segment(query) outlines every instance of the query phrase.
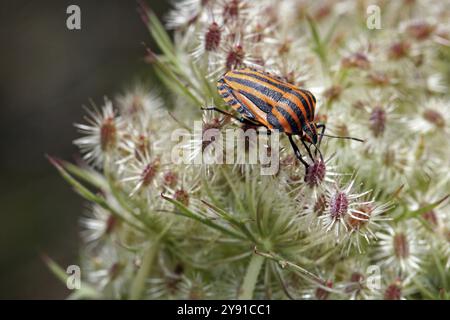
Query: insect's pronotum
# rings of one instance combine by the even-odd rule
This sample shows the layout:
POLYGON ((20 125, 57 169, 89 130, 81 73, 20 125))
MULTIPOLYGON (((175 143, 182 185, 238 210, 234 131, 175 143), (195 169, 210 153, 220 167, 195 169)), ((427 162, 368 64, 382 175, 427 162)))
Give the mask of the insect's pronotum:
MULTIPOLYGON (((270 130, 277 130, 286 134, 296 155, 308 171, 309 164, 303 158, 298 147, 292 137, 297 135, 307 151, 311 161, 315 160, 310 149, 311 144, 315 147, 315 152, 322 156, 319 147, 323 136, 335 137, 333 136, 325 135, 325 124, 314 123, 316 99, 310 91, 299 88, 274 75, 251 68, 246 67, 241 69, 228 71, 217 81, 217 88, 224 101, 243 117, 239 118, 217 108, 206 108, 211 110, 215 110, 232 117, 244 123, 254 126, 262 126, 270 130)), ((349 137, 339 137, 346 139, 362 140, 349 137)))

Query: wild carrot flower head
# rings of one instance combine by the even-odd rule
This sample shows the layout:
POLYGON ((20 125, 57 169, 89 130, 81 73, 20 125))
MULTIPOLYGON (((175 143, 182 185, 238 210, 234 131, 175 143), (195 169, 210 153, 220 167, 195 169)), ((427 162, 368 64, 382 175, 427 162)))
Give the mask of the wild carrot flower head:
MULTIPOLYGON (((144 1, 139 1, 139 13, 158 49, 146 49, 145 61, 159 79, 154 83, 163 88, 165 95, 158 95, 155 86, 138 85, 88 111, 85 123, 76 125, 82 136, 74 141, 87 163, 78 166, 50 157, 50 161, 79 194, 92 203, 88 216, 82 219, 83 234, 83 280, 95 298, 234 299, 379 299, 446 298, 441 289, 448 287, 445 273, 450 264, 448 194, 449 187, 450 131, 448 78, 450 34, 445 4, 426 0, 382 3, 382 28, 368 31, 367 9, 362 1, 315 1, 178 0, 162 23, 144 1), (304 102, 314 123, 327 126, 317 151, 314 145, 303 144, 299 136, 293 136, 306 166, 297 158, 285 134, 232 118, 245 116, 227 105, 217 90, 217 82, 225 72, 248 66, 262 74, 257 93, 270 99, 295 87, 311 91, 316 99, 315 106, 304 102), (270 174, 260 174, 267 158, 279 168, 270 174), (376 280, 370 270, 378 270, 381 279, 376 280), (229 144, 228 133, 232 133, 233 144, 229 144), (231 113, 232 117, 212 109, 231 113)), ((260 117, 262 122, 281 105, 255 100, 237 101, 260 117)), ((254 88, 247 82, 227 94, 238 94, 254 88)))

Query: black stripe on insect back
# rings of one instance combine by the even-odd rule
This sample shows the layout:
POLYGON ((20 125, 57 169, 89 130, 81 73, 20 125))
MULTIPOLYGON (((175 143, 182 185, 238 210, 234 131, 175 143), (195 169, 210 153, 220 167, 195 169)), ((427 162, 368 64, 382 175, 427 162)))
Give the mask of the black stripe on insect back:
POLYGON ((307 91, 310 95, 312 98, 314 102, 314 105, 316 103, 316 99, 313 93, 312 95, 312 92, 308 91, 307 91))
POLYGON ((297 133, 301 131, 300 127, 299 129, 295 121, 292 117, 287 111, 280 107, 276 107, 276 108, 287 121, 289 124, 291 128, 291 132, 293 133, 297 133))
POLYGON ((251 77, 260 81, 266 83, 275 87, 285 92, 290 90, 291 89, 286 86, 281 84, 273 81, 265 77, 261 76, 251 73, 242 72, 238 71, 234 71, 234 73, 241 75, 251 77))
POLYGON ((299 120, 302 127, 305 126, 306 121, 304 117, 303 112, 301 111, 299 106, 290 100, 285 97, 282 97, 279 101, 279 103, 283 103, 287 105, 296 114, 299 120))
POLYGON ((301 94, 293 90, 292 89, 289 93, 295 96, 299 99, 302 104, 304 109, 305 109, 307 116, 308 121, 310 118, 311 120, 311 111, 309 107, 309 105, 306 101, 301 94))
MULTIPOLYGON (((250 119, 255 119, 255 117, 247 107, 241 103, 239 101, 233 93, 228 87, 227 89, 227 93, 228 97, 226 100, 229 105, 243 115, 250 119)), ((222 97, 224 97, 224 94, 222 94, 222 97)))
MULTIPOLYGON (((249 73, 240 71, 234 71, 235 74, 243 75, 246 76, 251 77, 260 81, 271 85, 285 92, 288 92, 298 97, 303 105, 307 115, 307 119, 311 121, 314 116, 314 105, 311 100, 310 95, 314 98, 314 104, 316 101, 314 96, 308 91, 300 89, 299 90, 303 92, 307 98, 309 103, 308 104, 302 95, 288 87, 284 85, 271 80, 267 78, 253 73, 249 73)), ((297 111, 301 111, 296 108, 292 108, 296 112, 300 120, 300 116, 298 115, 297 111)), ((301 118, 304 118, 302 113, 301 118)), ((302 127, 304 124, 302 122, 302 127)), ((291 100, 285 99, 289 101, 291 100)))
POLYGON ((311 121, 313 120, 314 116, 314 103, 313 103, 311 98, 312 94, 309 91, 300 89, 306 96, 311 107, 311 112, 312 114, 307 118, 311 121))
POLYGON ((276 101, 277 101, 281 98, 282 94, 276 91, 270 89, 263 85, 259 84, 259 83, 244 79, 234 78, 236 77, 230 77, 226 76, 225 79, 230 82, 234 82, 253 89, 266 96, 267 97, 271 98, 276 101))
POLYGON ((239 93, 243 95, 251 101, 257 107, 261 110, 266 113, 270 112, 272 108, 272 106, 271 106, 263 100, 250 93, 240 90, 239 93))
POLYGON ((271 114, 273 113, 268 113, 267 115, 267 119, 268 123, 272 125, 273 128, 278 130, 283 133, 284 129, 280 124, 278 120, 275 115, 271 114))

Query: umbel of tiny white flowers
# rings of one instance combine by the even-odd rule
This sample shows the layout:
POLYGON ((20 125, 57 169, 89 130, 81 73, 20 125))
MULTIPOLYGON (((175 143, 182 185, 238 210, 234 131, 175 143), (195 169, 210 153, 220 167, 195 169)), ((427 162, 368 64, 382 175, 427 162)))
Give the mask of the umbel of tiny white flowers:
MULTIPOLYGON (((90 203, 88 216, 83 218, 82 273, 83 289, 70 297, 185 299, 207 298, 252 299, 408 299, 413 298, 448 299, 449 214, 446 202, 450 183, 448 164, 450 158, 448 104, 448 50, 450 35, 446 3, 427 0, 383 3, 383 28, 369 34, 362 20, 365 10, 355 1, 315 1, 184 0, 177 2, 166 20, 170 35, 149 7, 140 1, 140 14, 159 50, 148 50, 145 60, 158 76, 157 85, 167 88, 164 98, 156 94, 154 88, 141 85, 88 110, 84 123, 75 125, 82 135, 75 142, 91 168, 49 158, 67 182, 90 203), (211 128, 221 134, 229 128, 245 127, 223 115, 201 110, 206 104, 232 112, 217 93, 216 80, 223 72, 246 65, 280 75, 281 81, 310 90, 317 99, 314 123, 326 123, 328 135, 359 137, 365 141, 362 145, 345 140, 323 139, 320 150, 326 160, 308 159, 310 166, 306 173, 282 134, 279 172, 271 176, 259 175, 260 164, 173 164, 171 160, 173 130, 183 128, 190 135, 196 121, 202 120, 202 133, 211 128), (381 286, 373 292, 368 286, 370 267, 381 267, 381 286)), ((202 136, 185 143, 183 151, 193 150, 210 158, 214 156, 213 146, 223 151, 228 147, 220 141, 204 140, 202 136)), ((251 150, 252 145, 244 144, 245 151, 251 150)))

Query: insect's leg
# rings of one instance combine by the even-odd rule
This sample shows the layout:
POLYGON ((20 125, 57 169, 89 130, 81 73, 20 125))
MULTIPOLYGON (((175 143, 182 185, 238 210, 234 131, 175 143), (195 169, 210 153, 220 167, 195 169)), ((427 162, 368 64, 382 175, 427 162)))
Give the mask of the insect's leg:
POLYGON ((310 156, 311 160, 314 162, 315 159, 314 158, 312 155, 310 148, 309 148, 303 139, 300 139, 303 145, 307 151, 309 156, 310 156))
POLYGON ((314 145, 315 149, 315 154, 316 156, 318 151, 320 158, 323 163, 324 161, 323 156, 318 146, 316 145, 314 145))
POLYGON ((240 119, 232 114, 228 112, 215 107, 202 107, 201 110, 208 111, 215 111, 227 116, 228 116, 237 120, 240 121, 240 119))
POLYGON ((304 160, 303 159, 301 154, 300 151, 297 146, 293 140, 292 135, 288 135, 289 140, 292 147, 296 156, 302 163, 305 167, 306 173, 307 171, 309 166, 307 162, 304 160))
POLYGON ((243 117, 238 117, 228 112, 215 107, 205 107, 207 108, 202 107, 201 110, 206 110, 215 111, 232 118, 244 124, 255 126, 256 125, 260 125, 256 123, 243 117))
POLYGON ((319 141, 317 145, 318 148, 320 148, 321 142, 326 128, 325 124, 319 124, 315 126, 319 129, 320 128, 322 129, 320 134, 319 137, 319 141))

